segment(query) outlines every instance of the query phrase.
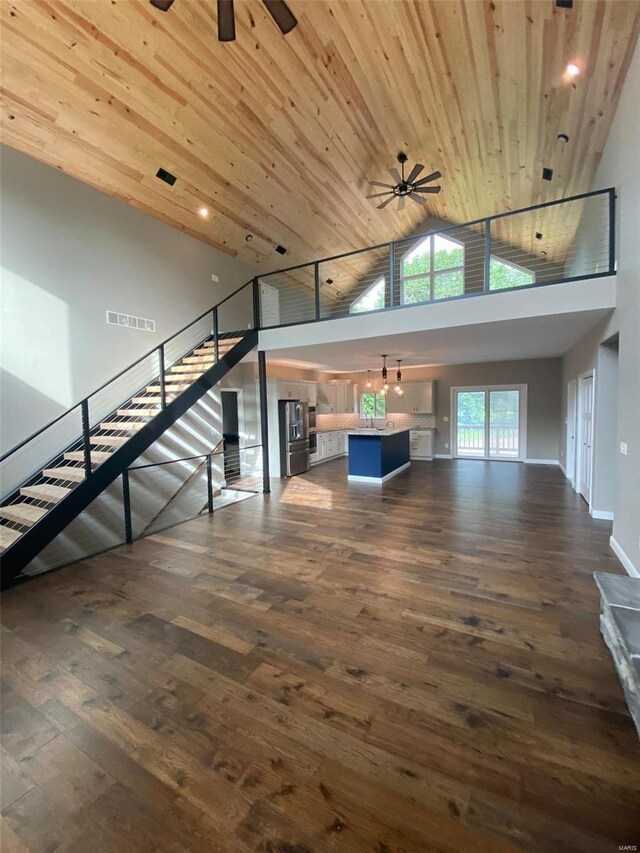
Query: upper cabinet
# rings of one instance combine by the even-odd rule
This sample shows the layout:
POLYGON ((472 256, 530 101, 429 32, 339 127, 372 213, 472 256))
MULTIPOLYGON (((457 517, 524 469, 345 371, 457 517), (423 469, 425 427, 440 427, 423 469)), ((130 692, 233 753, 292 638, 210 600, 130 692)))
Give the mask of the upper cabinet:
POLYGON ((278 399, 285 400, 298 400, 311 406, 316 406, 316 385, 312 382, 292 382, 279 380, 278 383, 278 399))
POLYGON ((317 410, 318 414, 337 414, 352 413, 357 411, 357 386, 345 381, 317 384, 317 410))
POLYGON ((337 386, 334 384, 317 384, 317 414, 335 414, 337 411, 337 386))
POLYGON ((401 397, 397 397, 391 389, 387 399, 387 405, 386 409, 387 413, 429 414, 434 414, 434 381, 414 383, 403 383, 402 387, 404 392, 401 397))

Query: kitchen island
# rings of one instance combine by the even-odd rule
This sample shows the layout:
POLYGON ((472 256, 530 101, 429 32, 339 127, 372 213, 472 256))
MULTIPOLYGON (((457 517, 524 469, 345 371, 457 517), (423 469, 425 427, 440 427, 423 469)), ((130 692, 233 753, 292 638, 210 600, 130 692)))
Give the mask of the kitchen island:
POLYGON ((348 455, 348 480, 357 482, 384 483, 410 466, 410 434, 408 429, 379 429, 371 428, 354 430, 348 433, 349 448, 348 455))

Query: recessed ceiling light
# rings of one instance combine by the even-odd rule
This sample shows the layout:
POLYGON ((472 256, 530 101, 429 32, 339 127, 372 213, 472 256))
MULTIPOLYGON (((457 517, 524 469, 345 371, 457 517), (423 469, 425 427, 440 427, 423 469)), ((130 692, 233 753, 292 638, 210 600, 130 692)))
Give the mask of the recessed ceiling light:
POLYGON ((542 171, 542 179, 546 181, 551 181, 553 177, 553 170, 547 167, 544 167, 542 171))
POLYGON ((569 142, 569 137, 568 135, 564 133, 560 133, 557 137, 558 141, 564 144, 565 144, 569 142))
POLYGON ((198 210, 198 215, 203 218, 207 218, 209 214, 209 211, 207 207, 201 206, 198 210))
POLYGON ((326 284, 330 285, 333 284, 333 279, 331 278, 327 278, 326 280, 326 284))
POLYGON ((570 77, 574 77, 578 76, 581 72, 581 68, 578 64, 574 62, 570 62, 566 67, 566 72, 570 77))
POLYGON ((276 245, 275 250, 276 252, 283 255, 287 253, 287 249, 281 245, 276 245))
POLYGON ((543 238, 543 234, 540 232, 535 232, 535 239, 540 240, 543 238))
POLYGON ((541 255, 543 256, 547 256, 547 251, 543 250, 542 252, 541 250, 541 255))
POLYGON ((245 238, 245 241, 249 242, 253 239, 253 235, 251 234, 247 234, 245 238))

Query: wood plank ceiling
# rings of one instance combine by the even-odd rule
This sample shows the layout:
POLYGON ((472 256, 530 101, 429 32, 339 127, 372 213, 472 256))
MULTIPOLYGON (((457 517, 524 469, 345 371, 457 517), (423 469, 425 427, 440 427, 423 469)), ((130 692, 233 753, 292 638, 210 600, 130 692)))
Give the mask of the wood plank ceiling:
POLYGON ((558 9, 552 0, 499 0, 495 2, 340 0, 289 0, 300 26, 283 38, 259 0, 236 2, 237 42, 222 44, 217 41, 215 4, 210 0, 177 0, 166 15, 143 0, 2 0, 2 130, 4 142, 135 206, 228 253, 273 269, 405 236, 431 215, 458 222, 590 190, 638 33, 640 4, 623 0, 575 1, 573 9, 558 9), (443 172, 441 195, 429 197, 425 210, 409 201, 401 213, 393 203, 381 212, 366 198, 368 179, 385 180, 400 148, 431 170, 443 172), (154 177, 159 166, 179 176, 173 189, 154 177), (572 81, 564 72, 568 61, 578 62, 584 72, 572 81), (554 169, 553 183, 540 180, 543 165, 554 169), (285 259, 273 252, 277 243, 289 249, 285 259), (210 209, 208 220, 196 214, 202 204, 210 209), (557 133, 569 134, 569 144, 557 142, 557 133))

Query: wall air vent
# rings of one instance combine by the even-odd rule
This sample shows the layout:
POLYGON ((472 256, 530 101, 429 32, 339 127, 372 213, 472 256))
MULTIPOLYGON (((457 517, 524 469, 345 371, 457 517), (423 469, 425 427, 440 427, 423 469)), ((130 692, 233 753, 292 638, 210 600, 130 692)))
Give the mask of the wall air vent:
POLYGON ((555 5, 559 8, 564 8, 569 9, 573 8, 573 0, 556 0, 555 5))
POLYGON ((142 318, 114 311, 106 310, 106 320, 107 324, 155 333, 156 329, 155 321, 151 319, 142 318))
POLYGON ((159 168, 155 176, 169 185, 173 186, 178 178, 163 168, 159 168))
POLYGON ((542 179, 546 181, 551 181, 553 177, 553 170, 547 167, 544 167, 542 171, 542 179))
POLYGON ((286 254, 287 251, 286 248, 281 245, 277 245, 275 248, 275 251, 282 255, 286 254))

